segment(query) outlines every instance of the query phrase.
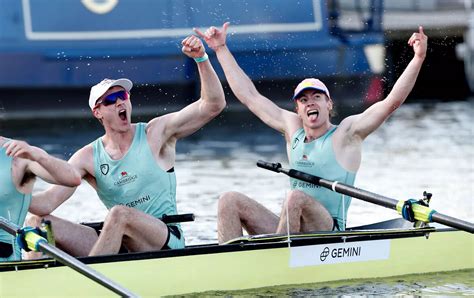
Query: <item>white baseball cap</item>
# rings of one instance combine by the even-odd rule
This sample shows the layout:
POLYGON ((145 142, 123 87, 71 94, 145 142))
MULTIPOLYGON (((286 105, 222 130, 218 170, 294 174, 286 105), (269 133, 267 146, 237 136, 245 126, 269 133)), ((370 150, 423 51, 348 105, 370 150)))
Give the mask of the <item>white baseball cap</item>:
POLYGON ((310 89, 316 90, 320 91, 324 93, 330 98, 330 94, 328 89, 324 83, 318 79, 312 78, 306 78, 298 84, 298 85, 295 89, 294 93, 293 100, 297 99, 301 94, 304 91, 310 89))
POLYGON ((89 105, 92 111, 94 109, 96 101, 103 95, 107 92, 107 90, 114 86, 119 86, 123 87, 129 93, 133 86, 133 84, 130 80, 125 78, 121 78, 116 80, 112 79, 108 79, 106 78, 99 83, 95 85, 91 88, 89 100, 89 105))

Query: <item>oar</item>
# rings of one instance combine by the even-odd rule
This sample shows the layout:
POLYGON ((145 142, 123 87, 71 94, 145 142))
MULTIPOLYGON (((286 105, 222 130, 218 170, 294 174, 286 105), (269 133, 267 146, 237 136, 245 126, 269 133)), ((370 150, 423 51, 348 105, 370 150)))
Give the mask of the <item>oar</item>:
MULTIPOLYGON (((25 239, 29 249, 36 251, 40 251, 52 257, 63 264, 75 270, 110 290, 123 297, 139 297, 137 295, 111 280, 68 254, 57 248, 49 244, 46 239, 37 234, 33 231, 25 231, 25 239)), ((20 231, 20 227, 15 224, 10 222, 4 218, 0 216, 0 228, 12 235, 17 235, 20 231)))
MULTIPOLYGON (((256 166, 279 173, 283 173, 291 177, 323 187, 339 193, 343 194, 368 202, 392 209, 396 210, 401 214, 406 201, 393 199, 364 190, 336 181, 327 180, 320 177, 296 170, 283 168, 280 163, 271 163, 259 160, 256 166)), ((419 221, 428 222, 435 222, 474 234, 474 224, 442 214, 425 206, 413 202, 412 207, 415 219, 419 221)))

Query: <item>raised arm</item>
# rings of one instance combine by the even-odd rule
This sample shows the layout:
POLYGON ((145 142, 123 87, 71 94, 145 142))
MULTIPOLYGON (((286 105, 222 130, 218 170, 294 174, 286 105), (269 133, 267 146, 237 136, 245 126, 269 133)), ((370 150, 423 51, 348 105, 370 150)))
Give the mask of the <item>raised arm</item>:
POLYGON ((414 56, 404 71, 395 84, 388 96, 382 101, 374 104, 361 114, 351 117, 352 119, 350 125, 349 132, 355 136, 357 136, 361 139, 365 139, 368 135, 377 129, 401 104, 403 104, 409 94, 412 90, 426 56, 428 38, 424 33, 422 28, 420 25, 419 31, 412 34, 407 43, 414 48, 414 56))
MULTIPOLYGON (((185 38, 182 42, 182 52, 189 57, 195 59, 200 77, 201 83, 201 98, 195 102, 189 105, 177 112, 169 114, 161 118, 166 120, 165 129, 166 137, 172 137, 181 138, 192 134, 218 115, 224 109, 226 104, 223 89, 218 77, 209 60, 205 51, 204 46, 201 41, 197 36, 192 35, 185 38)), ((153 133, 153 127, 161 125, 159 119, 156 118, 149 122, 149 127, 153 133)))
POLYGON ((29 160, 26 167, 26 171, 30 172, 35 175, 50 183, 74 187, 81 183, 81 178, 75 169, 65 161, 54 157, 50 155, 40 148, 30 145, 23 141, 13 140, 3 145, 6 149, 6 154, 14 158, 21 158, 29 160))
POLYGON ((290 136, 298 125, 300 120, 296 114, 279 107, 269 99, 259 93, 251 80, 239 66, 226 44, 226 36, 229 22, 223 24, 222 28, 211 27, 204 33, 197 29, 194 29, 196 33, 204 39, 209 47, 214 50, 223 69, 227 80, 235 96, 257 116, 265 123, 271 127, 285 134, 286 138, 290 136))

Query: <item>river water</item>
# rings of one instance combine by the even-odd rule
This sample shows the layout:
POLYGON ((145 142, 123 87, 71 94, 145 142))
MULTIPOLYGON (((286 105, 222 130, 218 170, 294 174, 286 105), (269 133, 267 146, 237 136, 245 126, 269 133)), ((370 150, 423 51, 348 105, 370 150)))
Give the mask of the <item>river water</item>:
MULTIPOLYGON (((397 199, 421 198, 424 190, 434 193, 430 206, 442 213, 473 222, 474 215, 473 205, 474 191, 474 100, 457 102, 409 103, 402 106, 395 114, 364 142, 362 164, 355 182, 357 187, 397 199)), ((182 224, 188 245, 217 242, 216 225, 217 201, 220 193, 231 190, 243 192, 278 214, 289 184, 286 176, 255 167, 256 161, 260 159, 288 165, 283 137, 258 121, 247 113, 227 113, 194 135, 178 142, 176 166, 178 212, 183 213, 195 213, 195 222, 182 224)), ((99 137, 103 129, 90 119, 71 121, 55 125, 54 121, 38 123, 21 123, 10 126, 3 123, 0 132, 5 136, 23 139, 46 150, 55 155, 67 159, 75 150, 99 137)), ((422 290, 427 288, 431 295, 474 295, 474 279, 472 270, 467 273, 459 273, 457 277, 438 278, 439 284, 424 287, 415 282, 408 281, 400 288, 391 280, 382 281, 382 289, 371 293, 384 295, 407 294, 419 295, 428 294, 422 290)), ((107 211, 91 187, 84 182, 77 190, 71 199, 57 209, 53 214, 77 222, 102 221, 107 211)), ((348 213, 348 227, 399 217, 395 211, 354 199, 348 213)), ((357 295, 366 295, 365 290, 357 291, 361 284, 355 284, 350 288, 338 289, 338 285, 326 287, 316 285, 308 288, 274 290, 270 295, 346 295, 350 293, 357 295)), ((35 187, 35 192, 46 188, 46 183, 39 181, 35 187)))

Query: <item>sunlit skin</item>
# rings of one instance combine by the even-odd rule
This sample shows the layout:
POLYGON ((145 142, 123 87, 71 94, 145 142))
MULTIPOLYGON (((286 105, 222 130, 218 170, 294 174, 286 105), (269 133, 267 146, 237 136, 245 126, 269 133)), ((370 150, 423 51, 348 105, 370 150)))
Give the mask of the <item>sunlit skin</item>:
MULTIPOLYGON (((52 221, 55 226, 55 241, 73 256, 97 255, 118 253, 122 244, 130 251, 148 251, 162 249, 168 242, 168 227, 154 214, 149 214, 138 209, 119 204, 112 207, 106 217, 99 237, 93 229, 50 215, 56 208, 71 197, 75 188, 53 187, 33 195, 30 211, 34 216, 30 217, 30 225, 37 225, 43 217, 52 221)), ((165 171, 174 167, 176 158, 176 144, 179 140, 196 132, 220 113, 226 107, 225 95, 217 75, 209 60, 196 61, 201 85, 200 98, 177 111, 155 117, 145 124, 146 141, 156 165, 165 171)), ((98 191, 104 186, 97 184, 95 167, 99 166, 94 155, 94 143, 100 141, 109 158, 118 161, 124 159, 132 145, 138 125, 131 122, 132 104, 130 99, 123 100, 119 98, 112 104, 98 103, 112 93, 127 90, 120 86, 112 86, 97 101, 92 110, 93 115, 103 124, 105 132, 103 136, 78 150, 71 158, 69 162, 77 168, 82 178, 98 191)), ((205 54, 205 47, 198 37, 190 35, 181 42, 183 53, 190 58, 202 58, 205 54)), ((138 191, 130 194, 120 200, 133 200, 137 197, 142 197, 142 193, 138 191)), ((151 163, 149 170, 138 168, 140 177, 155 169, 151 163)), ((137 141, 137 151, 146 144, 137 141)), ((163 186, 158 184, 157 193, 163 186)))
POLYGON ((302 120, 303 126, 307 136, 307 141, 312 141, 326 132, 331 125, 330 118, 330 112, 333 108, 333 104, 331 99, 327 97, 325 93, 313 89, 309 89, 303 91, 301 96, 295 100, 296 108, 296 112, 302 120))
MULTIPOLYGON (((130 132, 131 124, 131 116, 132 110, 131 99, 123 100, 119 98, 115 103, 107 106, 103 104, 100 104, 95 107, 93 111, 94 116, 101 121, 105 128, 108 128, 112 132, 121 133, 125 133, 130 132), (125 114, 125 118, 121 118, 120 114, 125 114)), ((110 94, 120 91, 125 91, 123 87, 119 86, 113 86, 102 96, 100 97, 98 101, 102 100, 104 98, 110 94)))
POLYGON ((5 148, 5 154, 13 159, 11 171, 13 181, 18 191, 25 194, 32 193, 36 175, 48 182, 55 184, 61 184, 69 186, 78 186, 81 182, 79 175, 73 168, 64 161, 50 156, 47 152, 40 148, 30 145, 24 141, 16 140, 9 140, 0 136, 0 148, 5 148))
MULTIPOLYGON (((205 40, 208 46, 214 50, 223 70, 230 87, 237 99, 266 124, 280 133, 285 137, 288 155, 293 148, 292 138, 299 129, 304 128, 307 143, 322 136, 333 127, 330 121, 330 113, 333 106, 332 100, 325 95, 313 90, 304 91, 303 96, 296 100, 296 113, 281 109, 270 99, 261 94, 233 56, 226 44, 227 31, 230 23, 226 22, 219 28, 212 26, 203 32, 195 28, 195 32, 205 40)), ((220 244, 242 235, 244 229, 250 234, 258 234, 317 231, 331 230, 333 226, 333 219, 326 208, 318 200, 298 190, 292 190, 287 193, 280 217, 276 215, 253 199, 243 194, 234 191, 225 193, 220 197, 218 207, 218 235, 220 244)), ((421 27, 409 37, 408 43, 413 49, 414 56, 385 99, 374 104, 360 114, 348 116, 340 122, 331 137, 332 147, 336 162, 348 172, 356 173, 360 166, 361 160, 362 142, 373 132, 404 102, 414 85, 426 55, 428 38, 421 27)))

